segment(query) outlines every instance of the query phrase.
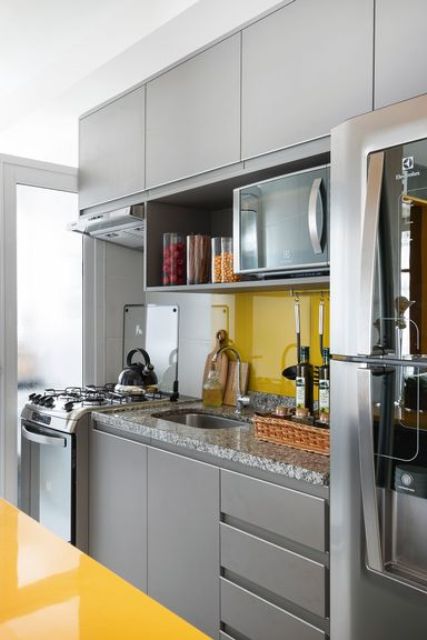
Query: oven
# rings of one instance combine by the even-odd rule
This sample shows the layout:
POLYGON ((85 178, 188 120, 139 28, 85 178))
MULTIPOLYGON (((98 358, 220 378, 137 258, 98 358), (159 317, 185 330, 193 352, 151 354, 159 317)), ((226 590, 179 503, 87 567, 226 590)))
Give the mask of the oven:
POLYGON ((31 394, 21 414, 21 453, 19 503, 21 509, 57 535, 86 552, 88 548, 88 483, 89 431, 92 410, 109 411, 121 406, 136 408, 143 406, 144 401, 165 402, 176 400, 177 395, 160 392, 135 396, 117 393, 111 390, 115 385, 106 385, 102 387, 72 387, 62 390, 47 389, 43 394, 31 394))
POLYGON ((75 545, 75 507, 76 457, 76 439, 74 434, 61 433, 27 420, 21 421, 21 508, 32 517, 63 539, 75 545))
POLYGON ((28 401, 21 414, 20 432, 21 438, 21 454, 19 496, 19 505, 22 510, 58 536, 84 551, 88 550, 88 438, 91 410, 98 407, 79 408, 76 412, 71 406, 68 410, 37 405, 34 401, 28 401))

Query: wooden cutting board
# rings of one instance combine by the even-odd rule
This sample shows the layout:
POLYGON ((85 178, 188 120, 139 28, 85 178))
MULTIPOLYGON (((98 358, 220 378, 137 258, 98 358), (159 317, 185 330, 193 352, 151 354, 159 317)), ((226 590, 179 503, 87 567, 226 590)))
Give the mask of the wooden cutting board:
MULTIPOLYGON (((236 373, 237 369, 237 362, 230 360, 228 364, 228 372, 223 401, 223 404, 232 406, 236 406, 237 402, 237 395, 236 391, 237 385, 237 377, 236 373)), ((248 386, 249 374, 249 363, 245 362, 241 362, 240 379, 240 386, 242 395, 246 394, 248 386)))
MULTIPOLYGON (((203 376, 202 384, 202 388, 207 380, 209 372, 211 369, 211 365, 212 359, 218 350, 218 349, 227 344, 228 340, 228 336, 226 330, 219 330, 216 335, 216 348, 208 354, 206 358, 203 376)), ((224 391, 226 387, 229 361, 226 351, 218 356, 216 366, 219 376, 220 381, 224 391)))

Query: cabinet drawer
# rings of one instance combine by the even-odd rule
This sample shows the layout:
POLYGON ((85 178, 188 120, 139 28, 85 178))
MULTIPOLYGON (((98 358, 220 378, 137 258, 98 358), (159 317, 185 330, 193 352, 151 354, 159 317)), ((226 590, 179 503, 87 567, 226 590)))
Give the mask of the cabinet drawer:
POLYGON ((221 577, 221 614, 222 622, 230 628, 243 635, 250 640, 318 640, 325 639, 325 633, 321 630, 293 615, 221 577))
POLYGON ((323 499, 229 471, 221 471, 221 512, 262 528, 304 545, 323 551, 327 550, 326 511, 326 501, 323 499))
POLYGON ((325 592, 326 568, 321 564, 312 560, 229 526, 221 524, 221 566, 236 574, 320 616, 325 617, 325 592))

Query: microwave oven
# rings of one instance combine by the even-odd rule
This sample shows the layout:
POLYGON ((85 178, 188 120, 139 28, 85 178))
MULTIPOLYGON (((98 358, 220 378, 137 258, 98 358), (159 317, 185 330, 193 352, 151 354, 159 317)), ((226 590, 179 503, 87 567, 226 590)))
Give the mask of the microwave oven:
POLYGON ((329 271, 328 233, 330 165, 325 165, 258 182, 238 188, 233 191, 233 223, 234 271, 240 274, 255 274, 259 277, 324 272, 329 271))

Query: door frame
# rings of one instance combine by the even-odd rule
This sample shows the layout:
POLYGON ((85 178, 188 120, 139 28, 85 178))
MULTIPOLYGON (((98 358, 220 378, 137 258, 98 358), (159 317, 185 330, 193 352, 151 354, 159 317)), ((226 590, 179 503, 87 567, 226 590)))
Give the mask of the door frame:
MULTIPOLYGON (((23 185, 75 193, 78 192, 77 168, 6 155, 0 155, 0 495, 16 504, 18 489, 18 462, 16 426, 17 422, 17 295, 16 227, 17 185, 23 185)), ((89 296, 85 295, 84 300, 89 296)))

